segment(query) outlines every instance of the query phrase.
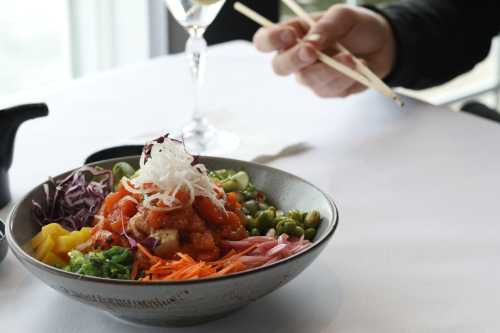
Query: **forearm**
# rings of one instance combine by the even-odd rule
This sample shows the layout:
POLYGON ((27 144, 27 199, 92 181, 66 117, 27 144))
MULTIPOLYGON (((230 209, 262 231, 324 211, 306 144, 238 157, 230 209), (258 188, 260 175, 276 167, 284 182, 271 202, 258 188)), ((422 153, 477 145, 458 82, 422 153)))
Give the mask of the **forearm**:
POLYGON ((470 70, 488 54, 492 38, 500 31, 500 6, 496 0, 483 0, 479 1, 461 0, 408 0, 374 9, 386 17, 393 29, 396 43, 396 54, 393 72, 385 79, 391 86, 401 86, 413 89, 421 89, 444 83, 461 74, 470 70))

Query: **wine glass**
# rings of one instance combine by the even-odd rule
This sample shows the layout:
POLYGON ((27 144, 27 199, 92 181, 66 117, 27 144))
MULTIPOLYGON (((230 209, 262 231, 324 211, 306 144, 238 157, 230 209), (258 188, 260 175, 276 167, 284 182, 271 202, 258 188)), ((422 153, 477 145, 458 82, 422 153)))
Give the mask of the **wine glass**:
POLYGON ((237 148, 239 144, 239 138, 234 134, 216 129, 207 121, 205 113, 200 104, 200 94, 203 81, 207 44, 203 36, 206 29, 212 22, 215 18, 224 4, 226 0, 165 0, 167 6, 174 17, 187 31, 190 34, 186 44, 186 53, 188 57, 191 75, 194 85, 193 89, 194 93, 193 100, 194 104, 191 122, 184 127, 181 135, 187 148, 193 153, 200 154, 221 154, 229 152, 237 148))

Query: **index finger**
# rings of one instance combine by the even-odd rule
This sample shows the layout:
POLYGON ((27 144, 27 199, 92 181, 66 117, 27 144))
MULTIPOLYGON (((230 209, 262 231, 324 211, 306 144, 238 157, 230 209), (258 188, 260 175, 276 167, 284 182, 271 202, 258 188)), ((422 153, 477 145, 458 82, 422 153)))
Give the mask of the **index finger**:
POLYGON ((253 41, 254 44, 257 49, 262 52, 271 52, 279 50, 286 49, 292 46, 296 43, 298 37, 295 32, 291 27, 283 26, 276 26, 268 28, 260 28, 254 36, 253 41))
POLYGON ((262 28, 257 31, 253 39, 254 44, 257 49, 262 52, 270 52, 288 49, 296 44, 298 39, 302 38, 307 33, 307 24, 299 19, 293 19, 269 28, 262 28))

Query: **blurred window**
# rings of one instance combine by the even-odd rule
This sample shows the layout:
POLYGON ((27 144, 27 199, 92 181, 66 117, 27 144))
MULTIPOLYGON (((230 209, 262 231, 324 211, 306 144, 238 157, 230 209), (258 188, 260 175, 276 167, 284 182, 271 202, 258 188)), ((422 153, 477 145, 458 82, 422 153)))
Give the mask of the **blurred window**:
POLYGON ((69 51, 66 0, 37 1, 33 0, 3 0, 0 6, 0 96, 69 79, 71 75, 71 70, 69 62, 69 51))
POLYGON ((144 61, 150 57, 166 53, 166 35, 164 19, 166 10, 163 0, 50 0, 46 1, 28 0, 1 0, 0 9, 0 96, 4 96, 59 83, 96 72, 128 64, 144 61))

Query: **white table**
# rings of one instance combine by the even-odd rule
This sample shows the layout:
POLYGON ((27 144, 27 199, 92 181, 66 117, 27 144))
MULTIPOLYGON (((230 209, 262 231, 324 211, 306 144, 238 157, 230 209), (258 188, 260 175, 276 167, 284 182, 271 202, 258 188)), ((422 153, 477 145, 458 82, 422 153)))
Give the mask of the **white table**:
MULTIPOLYGON (((211 105, 228 110, 225 116, 214 116, 221 126, 237 131, 257 126, 259 135, 271 137, 276 133, 306 143, 310 148, 300 154, 276 160, 270 164, 296 174, 322 187, 336 199, 341 213, 340 225, 329 246, 316 262, 294 281, 265 298, 222 320, 191 328, 165 330, 126 324, 62 296, 32 277, 10 254, 0 268, 0 327, 13 332, 206 332, 498 332, 500 328, 500 298, 498 254, 500 250, 500 213, 498 195, 500 188, 500 127, 492 122, 410 100, 404 113, 383 98, 371 93, 344 100, 320 100, 290 79, 277 78, 271 72, 267 56, 259 55, 242 42, 211 49, 206 93, 214 98, 211 105)), ((11 181, 15 199, 48 176, 79 165, 88 153, 135 133, 177 126, 188 116, 182 103, 190 96, 184 58, 170 57, 89 78, 39 95, 51 108, 51 117, 27 123, 19 130, 11 181)), ((9 209, 3 209, 0 216, 5 217, 9 209)))

